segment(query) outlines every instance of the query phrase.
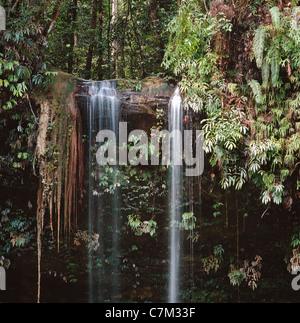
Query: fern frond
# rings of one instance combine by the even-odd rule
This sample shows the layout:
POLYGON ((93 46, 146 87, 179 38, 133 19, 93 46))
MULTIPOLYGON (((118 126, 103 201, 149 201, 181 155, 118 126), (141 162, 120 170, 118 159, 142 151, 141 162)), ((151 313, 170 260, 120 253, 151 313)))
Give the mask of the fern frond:
POLYGON ((262 67, 263 57, 264 48, 265 36, 266 31, 264 26, 262 25, 256 30, 255 34, 253 48, 254 53, 256 60, 257 67, 260 68, 262 67))
POLYGON ((297 18, 300 12, 300 6, 296 6, 296 4, 292 11, 292 17, 295 19, 292 19, 291 28, 297 32, 299 29, 298 23, 298 19, 297 18))
POLYGON ((272 57, 271 60, 271 76, 272 84, 275 88, 278 81, 279 77, 280 68, 278 60, 278 49, 272 57))
POLYGON ((254 95, 254 96, 256 103, 261 104, 263 102, 263 98, 260 84, 259 83, 257 80, 252 80, 248 83, 251 88, 254 95))
POLYGON ((266 59, 263 60, 262 69, 262 78, 263 86, 265 89, 268 85, 270 74, 270 66, 266 60, 266 59))
POLYGON ((280 20, 280 12, 278 7, 272 7, 270 10, 271 15, 272 19, 272 23, 275 29, 278 29, 280 26, 281 21, 280 20))

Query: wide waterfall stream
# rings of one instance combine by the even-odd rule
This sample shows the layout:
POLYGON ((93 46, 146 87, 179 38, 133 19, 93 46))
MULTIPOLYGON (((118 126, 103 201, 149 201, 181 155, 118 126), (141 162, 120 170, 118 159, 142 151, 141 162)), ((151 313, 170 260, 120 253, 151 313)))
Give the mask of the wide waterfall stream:
MULTIPOLYGON (((122 281, 121 244, 122 226, 126 225, 122 216, 122 200, 121 187, 115 189, 111 194, 105 195, 99 186, 104 166, 99 166, 96 161, 96 153, 100 146, 105 145, 105 142, 99 142, 97 135, 101 130, 111 130, 118 139, 119 134, 120 111, 121 103, 117 96, 116 81, 104 81, 100 82, 89 82, 85 84, 88 93, 85 97, 87 128, 87 140, 89 149, 88 164, 88 235, 100 240, 97 248, 90 247, 89 252, 89 302, 97 302, 110 301, 117 302, 122 296, 122 281), (110 258, 104 265, 110 269, 103 270, 103 259, 107 259, 108 253, 110 258)), ((163 275, 168 278, 165 282, 166 296, 159 296, 164 302, 175 303, 180 302, 180 289, 183 273, 181 269, 183 262, 183 234, 180 226, 184 209, 183 205, 184 201, 182 156, 183 142, 183 106, 178 87, 175 91, 171 98, 167 112, 168 128, 170 135, 170 153, 169 158, 170 166, 167 174, 168 192, 165 203, 165 220, 168 224, 169 229, 164 233, 167 245, 162 256, 167 260, 163 261, 167 266, 163 265, 156 270, 164 271, 163 275)), ((112 167, 112 177, 117 176, 119 169, 117 165, 112 167)))

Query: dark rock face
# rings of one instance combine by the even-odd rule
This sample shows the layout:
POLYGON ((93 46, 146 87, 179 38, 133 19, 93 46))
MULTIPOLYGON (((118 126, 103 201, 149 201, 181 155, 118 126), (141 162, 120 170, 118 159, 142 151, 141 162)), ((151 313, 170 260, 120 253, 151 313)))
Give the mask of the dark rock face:
MULTIPOLYGON (((168 115, 168 107, 170 99, 174 92, 174 88, 168 84, 162 79, 155 77, 150 77, 145 79, 140 83, 138 85, 140 92, 136 92, 129 88, 125 90, 120 90, 118 93, 121 103, 120 116, 123 121, 127 121, 132 128, 148 131, 157 123, 156 116, 156 112, 163 109, 166 119, 168 115)), ((167 120, 163 121, 167 124, 167 120)))
MULTIPOLYGON (((164 80, 157 78, 151 77, 142 82, 139 87, 139 91, 135 91, 136 87, 132 86, 125 86, 129 84, 123 84, 124 81, 117 81, 117 94, 121 103, 122 115, 141 114, 153 115, 157 109, 164 109, 168 106, 170 98, 174 91, 174 87, 167 84, 164 80)), ((77 80, 76 98, 89 96, 89 90, 87 84, 91 83, 83 80, 77 80)))
POLYGON ((120 115, 122 121, 127 121, 132 128, 131 130, 136 129, 140 129, 145 131, 149 131, 157 122, 156 117, 156 110, 164 110, 165 116, 169 115, 167 114, 170 97, 153 96, 141 93, 125 92, 119 92, 119 97, 121 102, 120 115))
POLYGON ((154 115, 157 109, 161 109, 165 110, 169 103, 170 97, 157 96, 147 95, 149 94, 129 92, 120 91, 118 94, 121 102, 121 109, 122 115, 126 116, 134 114, 139 114, 154 115))
MULTIPOLYGON (((129 124, 129 128, 149 131, 152 126, 156 124, 156 110, 163 110, 167 116, 168 107, 170 99, 174 91, 174 86, 168 84, 162 79, 154 77, 150 77, 137 84, 131 81, 121 80, 115 81, 117 84, 117 95, 121 103, 120 112, 120 121, 127 121, 129 124)), ((82 111, 83 102, 89 95, 88 83, 83 80, 76 80, 77 84, 76 93, 76 100, 80 110, 82 111)))

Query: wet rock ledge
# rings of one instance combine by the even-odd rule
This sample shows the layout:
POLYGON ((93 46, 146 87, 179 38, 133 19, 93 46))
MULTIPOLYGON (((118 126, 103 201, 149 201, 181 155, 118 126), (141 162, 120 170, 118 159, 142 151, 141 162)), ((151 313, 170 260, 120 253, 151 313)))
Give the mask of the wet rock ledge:
MULTIPOLYGON (((174 85, 168 83, 163 79, 156 77, 149 77, 141 81, 133 81, 121 79, 122 80, 111 80, 112 82, 116 82, 117 94, 118 97, 121 102, 120 113, 123 120, 139 115, 154 116, 157 109, 161 109, 166 110, 168 106, 170 98, 174 91, 174 85)), ((76 93, 77 101, 89 95, 88 90, 88 85, 91 81, 76 79, 77 86, 76 93)))

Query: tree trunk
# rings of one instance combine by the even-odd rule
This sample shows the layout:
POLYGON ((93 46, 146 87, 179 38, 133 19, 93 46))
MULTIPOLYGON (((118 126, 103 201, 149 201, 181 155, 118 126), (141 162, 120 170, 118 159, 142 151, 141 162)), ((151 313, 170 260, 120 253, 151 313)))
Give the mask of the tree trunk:
MULTIPOLYGON (((86 66, 86 78, 89 79, 91 78, 91 72, 92 62, 94 50, 93 38, 89 47, 88 52, 86 66)), ((97 0, 93 0, 92 18, 91 25, 91 29, 93 32, 96 28, 97 18, 97 0)))
MULTIPOLYGON (((240 239, 239 234, 240 236, 239 223, 239 206, 237 192, 235 198, 236 216, 236 251, 237 265, 237 269, 239 269, 240 263, 240 239)), ((238 303, 240 303, 240 287, 238 284, 238 303)))
MULTIPOLYGON (((143 54, 142 47, 140 42, 139 35, 136 29, 134 23, 133 25, 133 32, 136 39, 136 42, 139 48, 140 55, 141 59, 141 62, 145 62, 144 56, 143 54)), ((133 16, 132 5, 131 0, 129 0, 128 3, 130 11, 130 15, 133 22, 134 20, 133 16)), ((143 78, 144 78, 146 73, 145 72, 144 64, 141 64, 141 72, 140 76, 143 78)), ((132 55, 131 56, 132 58, 132 55)), ((132 64, 131 65, 132 67, 132 64)))
POLYGON ((57 20, 59 16, 60 12, 60 7, 62 3, 63 0, 57 0, 56 4, 55 5, 52 13, 50 22, 48 23, 44 29, 43 34, 43 36, 47 39, 49 36, 54 27, 57 20))
POLYGON ((98 80, 102 80, 103 78, 103 72, 102 68, 103 62, 103 54, 102 50, 103 48, 102 44, 103 38, 103 13, 102 0, 98 0, 99 18, 99 39, 98 56, 99 54, 98 63, 98 80))
POLYGON ((118 0, 113 0, 112 17, 113 38, 112 49, 112 55, 114 62, 114 68, 115 78, 118 79, 118 45, 117 38, 116 25, 118 17, 118 0))
POLYGON ((125 16, 125 21, 123 18, 122 32, 121 43, 120 41, 119 51, 121 58, 120 62, 119 75, 122 78, 126 78, 125 71, 126 62, 125 57, 125 53, 126 37, 128 21, 129 13, 130 13, 129 9, 129 5, 128 4, 126 9, 125 3, 122 8, 122 15, 125 16))
MULTIPOLYGON (((77 27, 73 26, 73 31, 70 36, 70 51, 68 59, 68 73, 72 74, 73 73, 74 57, 74 51, 76 34, 76 28, 77 27)), ((73 24, 76 22, 77 18, 77 0, 73 0, 73 2, 71 10, 70 9, 71 24, 73 24)))
POLYGON ((160 40, 159 39, 157 23, 157 1, 155 0, 150 0, 150 20, 154 31, 155 43, 155 44, 159 49, 157 53, 158 53, 158 57, 160 62, 162 61, 163 56, 163 52, 162 48, 163 46, 160 40))
POLYGON ((111 67, 111 49, 110 45, 111 29, 111 0, 108 0, 108 22, 109 20, 107 31, 107 61, 108 71, 108 75, 110 75, 111 67))

